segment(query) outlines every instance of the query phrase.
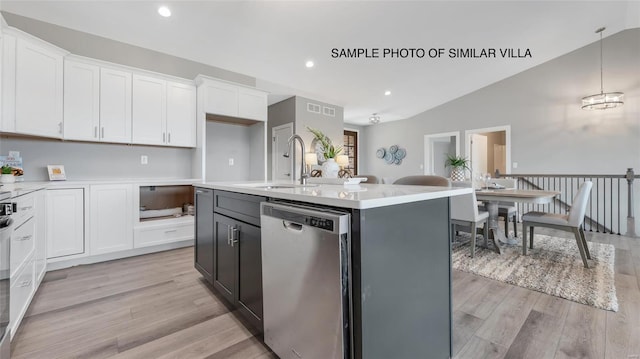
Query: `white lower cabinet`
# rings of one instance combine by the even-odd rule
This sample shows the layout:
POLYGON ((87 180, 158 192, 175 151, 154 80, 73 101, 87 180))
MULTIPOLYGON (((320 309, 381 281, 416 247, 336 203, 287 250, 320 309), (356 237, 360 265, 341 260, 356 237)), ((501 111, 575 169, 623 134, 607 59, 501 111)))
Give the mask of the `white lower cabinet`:
POLYGON ((11 280, 10 295, 10 320, 11 336, 13 337, 17 331, 17 329, 29 305, 37 287, 34 276, 34 272, 35 268, 33 254, 27 258, 24 266, 19 271, 11 280))
POLYGON ((131 249, 133 248, 133 185, 129 184, 115 184, 111 185, 92 185, 90 191, 90 254, 95 255, 102 254, 131 249))
POLYGON ((74 188, 70 189, 52 189, 47 191, 46 229, 47 249, 47 258, 53 258, 81 254, 85 252, 84 233, 84 189, 80 188, 74 188))
POLYGON ((34 194, 35 214, 35 252, 34 256, 35 270, 35 278, 36 283, 40 283, 44 277, 46 272, 47 258, 46 222, 47 205, 46 207, 47 200, 46 191, 42 190, 37 192, 34 194))
POLYGON ((194 238, 194 222, 193 217, 184 217, 184 221, 180 222, 170 220, 171 223, 145 223, 144 225, 136 226, 134 230, 134 240, 135 248, 145 247, 150 246, 175 242, 194 238))

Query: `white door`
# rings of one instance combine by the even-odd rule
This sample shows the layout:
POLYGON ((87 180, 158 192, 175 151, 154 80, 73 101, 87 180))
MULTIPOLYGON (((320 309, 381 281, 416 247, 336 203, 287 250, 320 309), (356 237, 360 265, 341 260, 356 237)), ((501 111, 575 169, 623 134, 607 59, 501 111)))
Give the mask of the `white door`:
POLYGON ((100 85, 100 140, 110 142, 131 143, 132 138, 131 134, 132 104, 132 73, 106 68, 101 68, 100 85))
POLYGON ((91 231, 90 250, 92 255, 114 252, 133 248, 133 204, 132 195, 133 189, 131 184, 119 185, 97 185, 91 186, 90 209, 90 225, 91 231))
POLYGON ((63 59, 61 55, 19 38, 17 44, 15 112, 16 120, 16 131, 21 133, 50 137, 62 138, 63 106, 63 59))
POLYGON ((65 60, 64 71, 64 138, 68 139, 92 141, 99 141, 100 90, 100 67, 71 60, 65 60))
POLYGON ((166 81, 158 78, 133 74, 132 124, 132 143, 141 144, 161 145, 167 143, 167 135, 165 126, 166 122, 166 81))
POLYGON ((488 168, 487 151, 487 137, 483 135, 476 134, 472 134, 471 137, 471 157, 470 155, 472 171, 476 174, 481 173, 485 173, 490 172, 488 168))
POLYGON ((46 219, 47 258, 52 258, 84 253, 85 249, 84 242, 84 189, 53 189, 47 191, 46 208, 46 219))
POLYGON ((171 146, 192 147, 196 147, 196 90, 195 86, 181 83, 167 82, 167 113, 166 118, 167 140, 167 144, 171 146))
POLYGON ((288 151, 288 140, 293 134, 293 122, 272 128, 272 181, 291 181, 293 178, 293 160, 294 156, 292 152, 290 159, 283 157, 283 154, 288 151))

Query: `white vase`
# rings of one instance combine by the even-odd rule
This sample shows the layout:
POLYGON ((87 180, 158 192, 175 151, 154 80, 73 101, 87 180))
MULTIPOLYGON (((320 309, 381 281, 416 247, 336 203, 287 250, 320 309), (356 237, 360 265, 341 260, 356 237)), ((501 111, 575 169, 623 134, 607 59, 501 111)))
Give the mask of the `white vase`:
POLYGON ((0 183, 7 183, 7 184, 11 183, 15 183, 15 176, 12 174, 1 174, 0 177, 0 183))
POLYGON ((328 158, 322 165, 322 177, 325 178, 338 178, 338 173, 340 169, 340 167, 336 162, 334 158, 328 158))
POLYGON ((451 171, 451 173, 450 177, 452 181, 464 181, 465 179, 465 169, 461 167, 453 167, 451 171))

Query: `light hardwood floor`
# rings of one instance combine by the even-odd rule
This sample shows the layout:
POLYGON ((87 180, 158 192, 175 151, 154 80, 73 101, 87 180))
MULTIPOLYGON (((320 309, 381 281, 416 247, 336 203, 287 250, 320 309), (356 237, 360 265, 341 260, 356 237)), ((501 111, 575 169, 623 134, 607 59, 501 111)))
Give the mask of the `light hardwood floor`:
MULTIPOLYGON (((12 344, 12 358, 243 358, 276 358, 213 293, 194 268, 192 247, 171 251, 51 272, 47 274, 12 344)), ((588 239, 616 245, 615 275, 619 309, 617 314, 462 272, 454 271, 454 355, 459 358, 640 358, 640 239, 587 233, 588 239)))

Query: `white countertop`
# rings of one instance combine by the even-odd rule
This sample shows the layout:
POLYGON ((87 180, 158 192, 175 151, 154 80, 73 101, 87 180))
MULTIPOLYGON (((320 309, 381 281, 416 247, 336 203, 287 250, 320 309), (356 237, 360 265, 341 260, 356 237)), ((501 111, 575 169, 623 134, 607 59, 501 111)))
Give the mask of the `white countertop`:
POLYGON ((206 183, 195 183, 194 186, 262 196, 295 201, 346 208, 363 209, 388 206, 406 203, 415 202, 471 193, 472 188, 453 188, 430 186, 420 186, 377 184, 364 184, 348 186, 343 185, 313 184, 305 186, 295 185, 291 183, 255 182, 241 182, 237 183, 223 182, 208 182, 206 183), (264 188, 271 185, 295 186, 291 188, 264 188))
POLYGON ((0 188, 0 192, 10 192, 12 198, 27 194, 41 189, 60 188, 70 188, 104 184, 134 184, 142 186, 149 185, 189 185, 201 181, 197 179, 182 179, 160 178, 119 178, 115 179, 98 179, 84 180, 62 181, 23 181, 10 184, 3 184, 0 188))

